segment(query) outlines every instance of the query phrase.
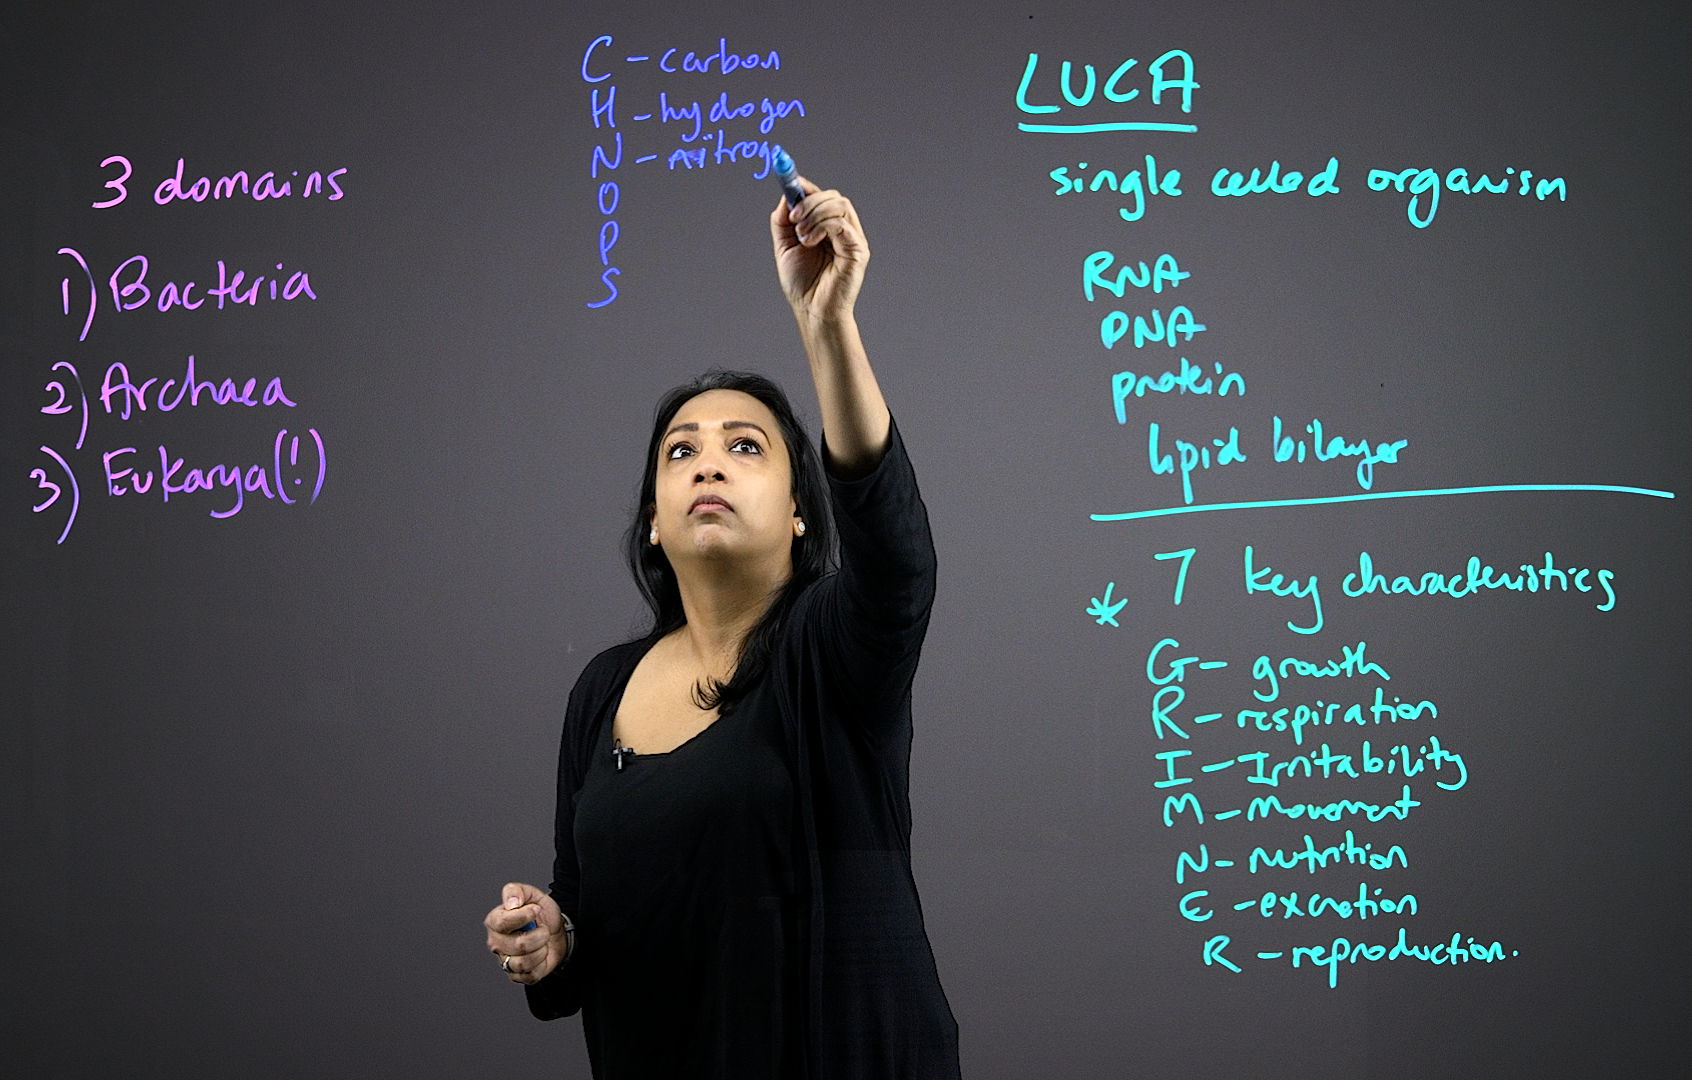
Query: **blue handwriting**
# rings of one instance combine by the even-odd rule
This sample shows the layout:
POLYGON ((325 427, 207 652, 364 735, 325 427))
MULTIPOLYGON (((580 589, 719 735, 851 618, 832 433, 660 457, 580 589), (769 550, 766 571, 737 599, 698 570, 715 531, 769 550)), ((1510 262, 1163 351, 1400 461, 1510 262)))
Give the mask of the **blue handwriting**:
POLYGON ((1391 677, 1384 668, 1365 659, 1366 642, 1360 640, 1356 647, 1342 646, 1342 655, 1338 660, 1330 659, 1322 664, 1289 656, 1280 660, 1278 680, 1277 668, 1268 655, 1260 655, 1254 662, 1252 672, 1254 679, 1268 681, 1267 693, 1254 689, 1253 696, 1264 702, 1274 702, 1279 696, 1279 680, 1291 677, 1313 677, 1317 678, 1341 676, 1348 678, 1371 674, 1379 675, 1383 680, 1390 681, 1391 677))
POLYGON ((1399 192, 1408 192, 1411 196, 1406 207, 1406 217, 1418 229, 1429 227, 1437 213, 1441 189, 1466 195, 1484 194, 1504 194, 1510 191, 1512 176, 1519 184, 1515 194, 1526 197, 1530 192, 1542 203, 1555 193, 1559 202, 1567 201, 1567 187, 1563 178, 1542 179, 1531 185, 1532 171, 1525 168, 1518 173, 1514 167, 1506 167, 1505 177, 1494 180, 1484 173, 1470 181, 1466 168, 1455 168, 1445 174, 1443 186, 1439 174, 1433 169, 1412 167, 1401 170, 1370 169, 1367 182, 1371 191, 1383 191, 1390 187, 1399 192))
POLYGON ((1221 467, 1247 460, 1246 455, 1239 449, 1237 428, 1231 428, 1226 439, 1219 437, 1210 440, 1211 447, 1178 439, 1174 440, 1175 455, 1160 453, 1160 425, 1153 421, 1148 427, 1148 459, 1153 475, 1175 474, 1177 470, 1175 457, 1179 457, 1179 470, 1185 502, 1191 504, 1194 498, 1190 475, 1199 468, 1208 469, 1212 467, 1211 445, 1215 447, 1214 464, 1221 467))
MULTIPOLYGON (((1147 154, 1143 173, 1138 169, 1124 171, 1120 178, 1113 170, 1101 169, 1094 173, 1090 185, 1084 176, 1069 177, 1067 165, 1053 170, 1047 174, 1058 186, 1054 193, 1059 196, 1087 191, 1096 192, 1103 188, 1133 196, 1133 208, 1119 207, 1119 216, 1126 221, 1138 221, 1144 216, 1147 195, 1165 195, 1178 198, 1182 193, 1179 186, 1182 174, 1177 170, 1168 170, 1159 175, 1155 156, 1147 154)), ((1090 165, 1082 160, 1075 168, 1084 172, 1090 165)))
POLYGON ((1117 423, 1126 424, 1126 400, 1130 394, 1142 398, 1147 392, 1164 393, 1173 391, 1184 394, 1227 396, 1232 387, 1237 396, 1243 396, 1246 391, 1245 379, 1237 372, 1224 372, 1222 364, 1218 361, 1213 364, 1215 375, 1220 377, 1220 386, 1199 366, 1193 365, 1184 355, 1181 359, 1182 369, 1179 374, 1167 370, 1156 376, 1138 375, 1132 371, 1117 372, 1112 377, 1112 395, 1117 423))
MULTIPOLYGON (((1195 80, 1193 59, 1186 51, 1174 49, 1162 54, 1144 69, 1150 76, 1150 99, 1153 105, 1161 105, 1164 92, 1180 91, 1181 112, 1191 113, 1193 91, 1201 87, 1195 80), (1173 66, 1177 71, 1172 76, 1168 70, 1173 66)), ((1196 125, 1164 122, 1112 121, 1091 123, 1018 123, 1019 130, 1042 133, 1081 133, 1107 131, 1145 131, 1196 132, 1196 125)), ((1096 68, 1089 64, 1083 65, 1084 84, 1078 93, 1073 86, 1074 67, 1070 61, 1063 61, 1057 85, 1065 102, 1077 108, 1084 108, 1094 101, 1099 87, 1096 68)), ((1028 93, 1035 78, 1039 62, 1038 53, 1030 52, 1014 99, 1019 112, 1036 115, 1060 113, 1063 107, 1056 104, 1030 103, 1028 93)), ((1103 99, 1113 103, 1125 103, 1139 96, 1139 87, 1123 90, 1122 81, 1137 64, 1137 59, 1129 58, 1120 63, 1105 80, 1102 87, 1103 99)))
MULTIPOLYGON (((1340 435, 1325 439, 1320 419, 1314 419, 1303 429, 1312 436, 1312 447, 1316 461, 1326 461, 1341 457, 1361 457, 1356 469, 1356 479, 1362 490, 1372 489, 1373 465, 1377 463, 1396 464, 1398 452, 1408 445, 1408 440, 1402 439, 1391 442, 1380 442, 1373 446, 1365 439, 1350 444, 1340 435)), ((1272 444, 1275 462, 1282 463, 1295 460, 1301 464, 1306 460, 1306 441, 1282 434, 1282 421, 1278 415, 1273 417, 1272 444)))
MULTIPOLYGON (((1306 178, 1294 169, 1281 174, 1279 162, 1274 160, 1265 175, 1255 167, 1248 178, 1237 172, 1230 173, 1226 167, 1219 169, 1213 177, 1211 184, 1211 192, 1218 197, 1243 197, 1250 194, 1271 193, 1285 194, 1297 191, 1306 178)), ((1305 187, 1306 193, 1312 197, 1340 193, 1336 181, 1339 162, 1331 157, 1323 169, 1310 177, 1305 187)))
MULTIPOLYGON (((1377 593, 1383 595, 1445 595, 1455 598, 1473 595, 1483 590, 1505 589, 1520 592, 1551 592, 1554 586, 1564 594, 1572 587, 1579 592, 1591 592, 1595 586, 1589 583, 1595 572, 1590 568, 1557 568, 1552 552, 1546 551, 1544 565, 1519 564, 1520 573, 1515 575, 1499 572, 1476 556, 1469 558, 1464 572, 1447 575, 1431 570, 1414 580, 1406 574, 1390 579, 1375 571, 1371 554, 1365 551, 1359 553, 1358 572, 1347 574, 1342 581, 1342 589, 1348 596, 1356 597, 1377 593)), ((1595 576, 1607 599, 1595 607, 1606 612, 1615 608, 1616 595, 1611 584, 1616 575, 1610 569, 1597 569, 1595 576)))

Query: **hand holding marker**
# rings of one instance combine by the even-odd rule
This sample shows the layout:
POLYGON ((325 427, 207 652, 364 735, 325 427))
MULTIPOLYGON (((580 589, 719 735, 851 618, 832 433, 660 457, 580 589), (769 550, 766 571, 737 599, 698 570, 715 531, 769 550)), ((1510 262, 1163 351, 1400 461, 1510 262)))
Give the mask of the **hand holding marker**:
POLYGON ((776 264, 783 292, 802 328, 818 329, 819 322, 834 325, 830 333, 844 333, 856 342, 856 328, 851 316, 870 254, 855 207, 839 190, 822 188, 799 174, 791 155, 779 145, 771 146, 769 168, 783 191, 768 216, 776 264))
MULTIPOLYGON (((807 195, 800 182, 795 163, 792 157, 777 143, 772 148, 771 169, 782 190, 789 210, 796 206, 807 195)), ((798 236, 803 243, 804 237, 798 236)), ((827 244, 826 238, 822 243, 827 244)))

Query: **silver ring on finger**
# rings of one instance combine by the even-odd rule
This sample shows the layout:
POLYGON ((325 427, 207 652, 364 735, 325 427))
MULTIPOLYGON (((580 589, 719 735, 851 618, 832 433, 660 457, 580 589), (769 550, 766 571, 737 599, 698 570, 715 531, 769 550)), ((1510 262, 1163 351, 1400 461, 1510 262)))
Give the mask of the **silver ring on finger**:
POLYGON ((507 955, 502 955, 501 966, 502 972, 510 973, 509 963, 513 956, 507 955))

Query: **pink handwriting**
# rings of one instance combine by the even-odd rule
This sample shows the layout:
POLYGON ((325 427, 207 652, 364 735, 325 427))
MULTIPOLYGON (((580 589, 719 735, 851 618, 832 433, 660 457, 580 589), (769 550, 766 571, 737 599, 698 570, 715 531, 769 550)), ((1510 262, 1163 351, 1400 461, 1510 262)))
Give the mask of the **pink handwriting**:
MULTIPOLYGON (((256 202, 286 197, 295 194, 294 183, 299 180, 299 197, 306 198, 323 191, 326 182, 330 192, 326 197, 330 201, 340 200, 345 194, 338 180, 348 171, 345 167, 331 171, 326 175, 319 171, 311 171, 302 179, 297 169, 279 181, 276 171, 266 171, 251 178, 245 170, 238 170, 214 181, 205 174, 194 180, 184 180, 184 159, 179 158, 174 175, 167 177, 155 187, 153 198, 161 206, 175 201, 205 202, 208 197, 214 200, 233 199, 237 194, 249 196, 256 202)), ((114 187, 114 182, 108 181, 106 187, 114 187)), ((107 201, 102 207, 116 203, 107 201)))
POLYGON ((280 377, 272 377, 256 398, 257 377, 249 377, 238 388, 235 380, 226 378, 219 382, 196 379, 196 358, 190 354, 182 380, 167 378, 160 385, 158 377, 148 378, 138 385, 133 383, 127 367, 122 361, 109 364, 98 396, 107 414, 113 413, 115 396, 121 408, 121 419, 129 420, 132 408, 147 411, 149 390, 157 383, 159 388, 152 393, 152 404, 158 411, 169 412, 184 404, 199 406, 203 393, 210 402, 220 405, 240 404, 250 407, 281 405, 294 408, 297 403, 286 396, 280 377), (173 397, 170 389, 178 386, 173 397))
POLYGON ((114 497, 157 491, 166 504, 175 496, 222 489, 234 501, 226 507, 209 511, 211 517, 224 519, 242 511, 246 494, 255 494, 290 505, 303 501, 308 505, 315 502, 326 478, 326 457, 323 440, 315 428, 308 429, 305 460, 302 465, 302 438, 283 429, 277 431, 271 463, 234 464, 220 463, 205 467, 185 468, 185 459, 171 456, 164 444, 158 445, 159 465, 157 472, 126 463, 123 458, 138 451, 131 446, 104 453, 102 459, 108 494, 114 497), (309 497, 304 494, 305 481, 316 472, 309 497), (315 448, 315 471, 310 459, 315 448), (290 496, 290 489, 300 497, 290 496))
POLYGON ((281 262, 275 264, 278 274, 267 278, 262 273, 246 283, 246 271, 237 269, 231 279, 223 260, 217 260, 217 286, 206 286, 202 296, 193 295, 198 283, 192 280, 180 285, 170 280, 159 287, 156 296, 147 282, 150 261, 143 255, 135 255, 121 263, 108 279, 114 308, 119 311, 133 310, 153 302, 161 313, 179 305, 186 310, 197 310, 209 299, 215 299, 219 311, 228 303, 241 304, 256 307, 260 299, 291 301, 303 296, 313 300, 318 299, 306 271, 293 271, 284 283, 280 273, 285 268, 281 262))

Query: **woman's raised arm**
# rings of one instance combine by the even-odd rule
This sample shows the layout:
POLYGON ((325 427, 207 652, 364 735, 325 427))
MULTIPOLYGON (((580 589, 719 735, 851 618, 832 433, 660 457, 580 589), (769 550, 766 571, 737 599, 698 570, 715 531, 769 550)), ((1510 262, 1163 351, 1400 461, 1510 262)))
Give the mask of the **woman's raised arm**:
POLYGON ((863 347, 853 312, 870 254, 857 213, 851 202, 836 190, 824 190, 800 177, 806 197, 790 209, 783 198, 771 214, 770 223, 779 280, 794 313, 807 356, 823 423, 826 449, 825 464, 836 477, 852 480, 872 472, 889 446, 890 415, 863 347))

